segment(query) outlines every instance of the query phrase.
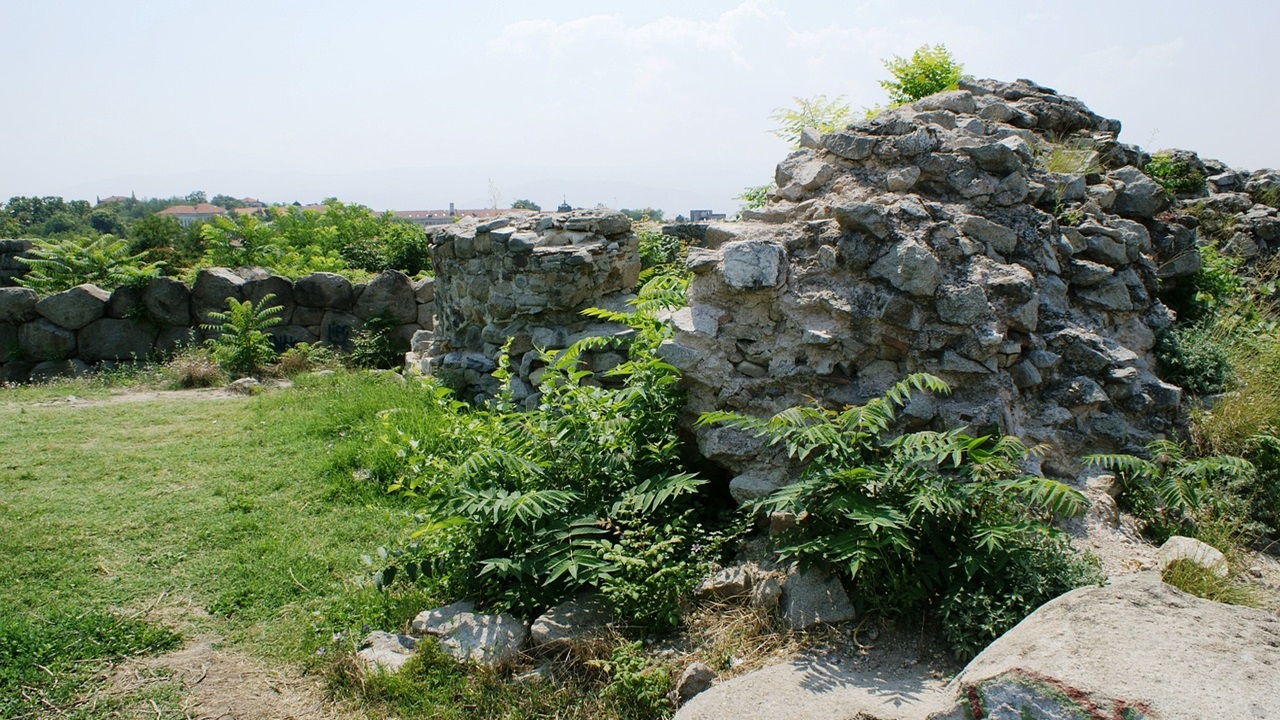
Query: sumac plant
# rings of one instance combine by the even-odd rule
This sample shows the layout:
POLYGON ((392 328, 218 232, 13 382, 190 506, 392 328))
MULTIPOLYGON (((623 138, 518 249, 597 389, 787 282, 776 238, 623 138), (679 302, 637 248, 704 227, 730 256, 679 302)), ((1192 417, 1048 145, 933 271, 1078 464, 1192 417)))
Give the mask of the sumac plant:
POLYGON ((856 599, 863 607, 890 616, 913 616, 928 610, 939 611, 944 633, 959 656, 972 654, 1039 605, 1089 577, 1052 524, 1055 518, 1078 515, 1088 504, 1080 492, 1060 482, 1023 472, 1024 461, 1036 451, 1013 437, 972 436, 958 430, 893 434, 896 413, 917 391, 950 392, 943 380, 924 373, 911 375, 868 403, 837 410, 816 406, 794 407, 764 419, 728 412, 704 413, 700 425, 725 425, 754 433, 782 446, 803 469, 797 480, 753 504, 755 513, 792 513, 800 520, 774 542, 782 558, 829 568, 857 587, 856 599), (1013 608, 1004 599, 994 622, 981 623, 947 610, 963 603, 1014 597, 1013 608))

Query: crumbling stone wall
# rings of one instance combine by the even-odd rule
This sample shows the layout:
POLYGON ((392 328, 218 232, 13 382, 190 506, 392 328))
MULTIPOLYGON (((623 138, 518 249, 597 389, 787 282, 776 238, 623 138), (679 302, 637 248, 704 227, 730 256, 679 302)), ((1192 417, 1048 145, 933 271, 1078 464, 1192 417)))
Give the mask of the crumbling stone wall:
POLYGON ((583 309, 594 306, 622 309, 639 276, 638 240, 627 217, 617 211, 577 211, 569 213, 519 213, 492 220, 469 219, 431 232, 431 251, 436 274, 437 320, 433 333, 418 336, 408 364, 423 372, 454 374, 473 392, 492 393, 497 384, 489 375, 504 342, 518 371, 512 385, 516 401, 532 396, 539 349, 563 348, 584 335, 618 333, 618 328, 593 322, 581 315, 583 309))
POLYGON ((28 272, 28 266, 18 261, 19 257, 24 255, 32 246, 32 242, 28 240, 8 239, 0 239, 0 287, 10 287, 16 285, 15 280, 28 272))
POLYGON ((386 271, 367 283, 354 284, 335 273, 314 273, 294 281, 269 274, 260 268, 212 268, 201 271, 191 287, 176 278, 158 277, 141 288, 123 287, 110 291, 88 284, 42 298, 24 287, 0 288, 0 382, 22 382, 85 372, 95 365, 161 357, 187 343, 210 335, 199 327, 211 311, 226 311, 228 298, 260 302, 267 294, 275 295, 274 304, 283 305, 282 324, 270 329, 279 350, 304 342, 323 342, 342 351, 367 319, 384 313, 400 324, 396 334, 408 343, 416 333, 431 329, 435 312, 433 278, 415 282, 402 273, 386 271))

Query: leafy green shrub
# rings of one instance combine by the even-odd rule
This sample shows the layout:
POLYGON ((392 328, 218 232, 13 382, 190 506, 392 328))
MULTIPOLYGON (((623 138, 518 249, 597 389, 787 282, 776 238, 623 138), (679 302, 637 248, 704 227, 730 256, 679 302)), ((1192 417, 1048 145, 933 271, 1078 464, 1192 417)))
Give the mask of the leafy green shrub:
POLYGON ((144 254, 130 254, 127 241, 104 235, 96 238, 81 237, 58 240, 37 240, 29 252, 29 257, 18 257, 18 261, 30 267, 29 273, 16 279, 16 283, 42 294, 51 294, 63 291, 84 283, 91 283, 106 289, 113 289, 123 285, 138 286, 159 275, 162 263, 148 263, 143 260, 144 254))
POLYGON ((351 350, 347 357, 347 362, 354 367, 365 368, 390 369, 403 365, 405 351, 409 350, 407 341, 397 335, 398 324, 386 312, 369 318, 364 323, 362 329, 351 339, 351 350))
POLYGON ((651 663, 643 652, 643 642, 621 643, 615 650, 606 668, 610 676, 610 681, 601 694, 603 700, 611 705, 622 720, 650 720, 669 717, 673 709, 666 695, 671 687, 670 672, 664 667, 651 663))
POLYGON ((1105 578, 1095 558, 1076 554, 1065 537, 1043 534, 1013 540, 1006 546, 992 553, 991 559, 984 563, 980 571, 963 580, 958 588, 944 597, 939 605, 939 615, 953 653, 960 658, 973 657, 1023 619, 1030 611, 1068 591, 1085 585, 1101 583, 1105 578))
POLYGON ((1226 348, 1204 327, 1194 326, 1163 331, 1158 334, 1155 354, 1161 365, 1163 378, 1180 386, 1193 395, 1208 395, 1224 392, 1232 378, 1231 360, 1226 348))
MULTIPOLYGON (((781 558, 830 566, 857 584, 861 604, 889 616, 907 615, 942 603, 954 607, 973 586, 993 598, 1012 597, 999 624, 1018 621, 1046 599, 1051 589, 1065 588, 1079 581, 1068 561, 1050 562, 1028 557, 1052 547, 1041 538, 1058 536, 1050 523, 1054 517, 1076 515, 1086 507, 1083 494, 1057 481, 1026 475, 1019 467, 1032 451, 1014 437, 971 437, 959 431, 921 431, 888 438, 897 411, 917 390, 950 391, 942 379, 917 373, 892 386, 884 396, 837 412, 819 407, 793 407, 766 420, 724 411, 704 414, 698 424, 723 424, 758 434, 783 447, 804 467, 799 479, 753 505, 759 513, 790 512, 805 519, 776 540, 781 558)), ((952 611, 955 622, 942 627, 952 646, 964 650, 980 642, 973 633, 986 631, 952 611)))
POLYGON ((333 369, 339 365, 339 356, 328 348, 319 344, 312 344, 303 342, 286 349, 278 358, 275 372, 286 377, 292 377, 307 372, 311 372, 323 369, 333 369))
POLYGON ((1178 314, 1179 319, 1185 323, 1202 322, 1223 308, 1237 304, 1248 297, 1249 285, 1241 274, 1241 259, 1223 254, 1212 242, 1200 246, 1199 250, 1202 260, 1201 268, 1191 278, 1180 281, 1177 286, 1161 294, 1161 299, 1178 314))
POLYGON ((1250 521, 1256 524, 1256 533, 1280 540, 1280 438, 1273 432, 1260 432, 1249 438, 1244 456, 1255 466, 1255 481, 1251 486, 1234 491, 1247 501, 1247 515, 1250 521))
POLYGON ((1227 604, 1259 608, 1265 606, 1260 592, 1246 584, 1238 582, 1229 577, 1221 577, 1212 570, 1190 559, 1178 559, 1170 563, 1161 570, 1162 581, 1184 592, 1205 599, 1227 604))
MULTIPOLYGON (((696 493, 705 481, 682 468, 677 419, 682 406, 677 370, 657 357, 656 348, 670 332, 659 313, 683 300, 684 280, 674 276, 657 276, 642 288, 630 314, 595 309, 587 313, 599 319, 628 323, 636 332, 626 361, 606 374, 621 381, 621 387, 606 388, 586 383, 592 374, 580 368, 582 351, 607 348, 611 341, 601 338, 583 341, 556 355, 548 355, 540 386, 541 406, 532 412, 519 412, 505 394, 489 408, 472 409, 438 388, 432 400, 444 420, 421 436, 397 430, 383 437, 401 458, 405 471, 390 490, 415 495, 422 504, 422 523, 407 554, 393 557, 381 578, 449 574, 451 586, 481 601, 524 612, 537 612, 585 589, 603 590, 630 618, 648 626, 671 624, 675 605, 702 572, 715 539, 694 520, 701 508, 696 493)), ((495 376, 506 381, 505 358, 495 376)))
POLYGON ((829 101, 825 95, 818 95, 811 98, 794 97, 795 108, 775 108, 768 118, 780 124, 770 132, 792 146, 798 148, 803 130, 810 129, 826 134, 842 128, 849 119, 850 109, 843 95, 829 101))
POLYGON ((687 251, 680 238, 650 230, 639 232, 639 254, 642 270, 663 266, 680 264, 679 270, 683 272, 682 260, 687 251))
POLYGON ((881 87, 887 91, 893 104, 905 104, 942 91, 956 89, 963 73, 963 65, 957 62, 943 44, 932 46, 926 44, 915 50, 909 59, 897 56, 882 62, 894 79, 880 82, 881 87))
POLYGON ((1225 455, 1190 459, 1180 444, 1169 440, 1155 440, 1145 447, 1150 459, 1124 454, 1096 454, 1083 457, 1084 464, 1117 472, 1122 490, 1117 500, 1121 507, 1131 512, 1142 522, 1144 532, 1160 544, 1174 535, 1189 535, 1217 545, 1223 534, 1215 529, 1212 536, 1203 533, 1224 519, 1238 527, 1240 518, 1236 517, 1238 498, 1223 489, 1232 480, 1252 474, 1254 469, 1251 463, 1239 457, 1225 455))
POLYGON ((1196 168, 1186 161, 1177 159, 1168 153, 1155 153, 1144 169, 1145 173, 1171 195, 1188 194, 1198 193, 1206 188, 1206 179, 1196 168))
POLYGON ((776 185, 773 181, 763 185, 744 188, 743 192, 735 198, 741 201, 740 210, 754 210, 764 207, 768 200, 769 194, 776 189, 776 185))
POLYGON ((218 332, 218 336, 207 341, 212 358, 228 373, 238 376, 257 374, 277 357, 271 337, 263 330, 283 322, 279 315, 284 310, 283 306, 270 304, 275 300, 274 294, 268 294, 255 305, 249 300, 237 301, 233 298, 227 298, 228 312, 210 312, 207 319, 212 322, 200 325, 203 330, 218 332))

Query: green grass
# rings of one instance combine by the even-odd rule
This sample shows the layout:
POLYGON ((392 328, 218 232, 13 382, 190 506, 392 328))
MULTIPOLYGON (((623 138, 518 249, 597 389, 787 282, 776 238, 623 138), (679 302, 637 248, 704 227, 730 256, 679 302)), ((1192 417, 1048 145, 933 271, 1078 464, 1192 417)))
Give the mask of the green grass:
POLYGON ((1164 582, 1192 595, 1220 603, 1259 608, 1264 607, 1265 602, 1260 591, 1250 585, 1239 582, 1230 577, 1221 577, 1210 569, 1188 559, 1179 559, 1168 564, 1161 572, 1161 577, 1164 582))
POLYGON ((16 717, 68 701, 105 665, 126 656, 166 649, 176 641, 159 621, 141 622, 147 616, 162 617, 185 635, 215 633, 234 646, 271 661, 301 662, 334 645, 334 635, 356 636, 367 625, 395 629, 430 600, 419 590, 388 597, 363 586, 367 572, 359 557, 395 535, 406 511, 402 502, 333 469, 333 458, 358 440, 377 408, 412 405, 419 388, 361 374, 341 373, 255 398, 219 398, 195 394, 138 401, 110 401, 110 384, 86 381, 0 391, 0 561, 0 648, 13 648, 0 687, 0 696, 10 697, 12 687, 26 688, 27 700, 9 712, 16 717), (52 656, 22 639, 38 635, 56 647, 82 635, 86 622, 102 637, 59 653, 70 660, 46 662, 52 656), (99 400, 90 404, 66 403, 68 394, 99 400))

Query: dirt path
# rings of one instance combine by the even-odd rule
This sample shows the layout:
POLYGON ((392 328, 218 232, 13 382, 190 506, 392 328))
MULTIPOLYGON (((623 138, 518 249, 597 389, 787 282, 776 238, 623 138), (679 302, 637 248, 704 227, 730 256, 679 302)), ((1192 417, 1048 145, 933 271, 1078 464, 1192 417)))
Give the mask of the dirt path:
POLYGON ((323 690, 317 677, 304 675, 292 669, 272 668, 245 654, 219 648, 220 637, 204 636, 192 639, 181 649, 160 656, 131 660, 121 665, 111 674, 105 695, 126 696, 136 695, 157 683, 174 683, 181 698, 178 707, 165 709, 148 701, 139 701, 120 717, 195 720, 339 720, 356 716, 341 713, 323 699, 323 690))

